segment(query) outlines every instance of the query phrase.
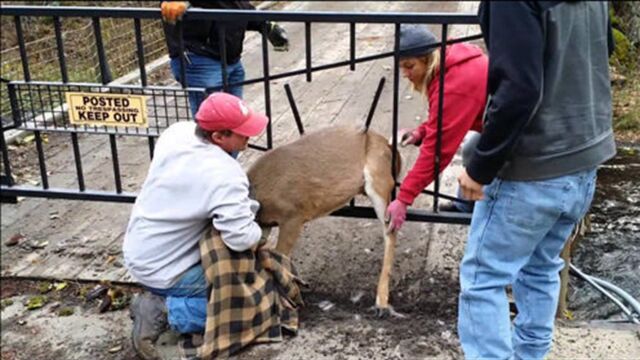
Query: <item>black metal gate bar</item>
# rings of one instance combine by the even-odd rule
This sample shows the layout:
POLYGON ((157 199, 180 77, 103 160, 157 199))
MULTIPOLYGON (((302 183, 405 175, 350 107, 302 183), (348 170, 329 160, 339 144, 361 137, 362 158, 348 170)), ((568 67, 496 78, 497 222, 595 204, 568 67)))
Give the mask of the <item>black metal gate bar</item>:
POLYGON ((137 18, 132 20, 134 20, 134 27, 136 43, 136 48, 138 61, 138 65, 140 73, 140 79, 142 88, 147 86, 147 77, 145 65, 146 63, 145 61, 144 50, 141 27, 141 20, 137 18))
MULTIPOLYGON (((180 52, 179 56, 180 62, 180 82, 183 88, 187 88, 186 75, 186 55, 184 49, 184 44, 183 33, 184 29, 183 22, 176 22, 176 29, 178 33, 178 41, 180 52)), ((195 116, 195 114, 192 115, 195 116)))
MULTIPOLYGON (((408 209, 407 212, 406 220, 409 221, 435 222, 453 224, 469 224, 470 220, 469 214, 457 213, 449 213, 445 215, 441 213, 435 213, 417 209, 408 209)), ((374 209, 370 207, 354 206, 352 207, 344 207, 331 213, 332 216, 350 217, 376 219, 377 217, 374 209)))
POLYGON ((118 193, 96 190, 91 190, 80 192, 67 189, 54 188, 44 189, 22 186, 13 186, 6 191, 3 187, 2 196, 14 196, 35 197, 55 199, 94 201, 100 201, 122 203, 134 203, 136 196, 136 194, 124 192, 118 193))
POLYGON ((100 18, 98 17, 93 17, 92 20, 93 29, 96 42, 96 46, 98 54, 99 65, 100 65, 101 80, 103 84, 107 84, 113 80, 108 64, 101 31, 100 18))
MULTIPOLYGON (((391 170, 394 182, 397 182, 396 168, 397 160, 397 144, 398 122, 399 100, 398 98, 399 94, 399 61, 400 39, 401 23, 394 23, 394 47, 393 56, 394 60, 393 81, 393 100, 392 108, 393 106, 392 127, 392 150, 392 161, 391 170)), ((396 199, 396 187, 393 186, 391 198, 396 199)))
POLYGON ((306 82, 312 82, 312 72, 311 70, 312 66, 312 62, 311 55, 312 57, 311 40, 311 24, 308 20, 305 23, 305 53, 306 75, 306 82))
POLYGON ((150 160, 154 159, 153 158, 154 151, 155 147, 155 140, 153 136, 149 136, 148 138, 149 152, 150 156, 150 160))
MULTIPOLYGON (((310 11, 301 12, 237 10, 200 9, 192 8, 185 14, 185 18, 200 20, 223 19, 228 22, 243 21, 263 21, 267 19, 272 21, 299 22, 348 23, 352 22, 361 23, 384 23, 388 24, 399 23, 450 24, 459 24, 474 25, 478 24, 476 14, 465 14, 437 12, 429 13, 371 12, 342 12, 338 13, 332 12, 310 11)), ((59 6, 17 6, 11 5, 2 7, 3 15, 11 16, 76 17, 160 19, 160 9, 145 8, 99 7, 79 6, 75 7, 59 6)))
POLYGON ((356 40, 356 26, 354 22, 350 22, 349 24, 350 40, 350 70, 355 71, 356 65, 355 59, 356 57, 356 50, 355 46, 356 40))
POLYGON ((26 47, 21 23, 21 19, 19 16, 15 16, 14 20, 15 24, 16 32, 19 44, 19 49, 23 70, 24 81, 30 81, 31 79, 30 75, 28 57, 27 58, 26 47))
POLYGON ((445 72, 441 69, 445 69, 446 51, 446 46, 447 32, 447 23, 442 26, 441 40, 442 38, 440 49, 440 57, 439 86, 438 112, 437 121, 436 143, 434 163, 434 192, 433 211, 438 212, 439 189, 440 185, 441 150, 442 138, 442 129, 444 97, 444 86, 445 72))
POLYGON ((41 132, 39 131, 34 131, 35 140, 37 151, 39 166, 41 178, 42 188, 47 190, 49 187, 44 154, 42 143, 41 132))
MULTIPOLYGON (((12 175, 11 166, 11 162, 10 164, 8 149, 4 135, 0 136, 0 150, 2 154, 4 174, 2 174, 2 185, 10 186, 14 185, 14 180, 12 175)), ((2 198, 6 197, 3 193, 2 198)))
POLYGON ((109 137, 112 157, 114 176, 116 191, 118 194, 122 193, 121 175, 120 172, 119 159, 118 155, 116 137, 114 134, 110 134, 109 137))
POLYGON ((81 155, 79 147, 78 136, 74 131, 71 135, 73 150, 77 176, 78 181, 78 185, 79 191, 85 191, 85 186, 83 172, 82 164, 81 155))
POLYGON ((268 119, 268 122, 266 131, 267 149, 272 149, 273 147, 272 129, 271 110, 271 103, 270 82, 269 57, 267 35, 269 31, 269 24, 264 21, 261 31, 262 35, 261 39, 261 43, 263 70, 263 81, 265 104, 265 113, 268 119))
POLYGON ((54 29, 56 41, 58 58, 61 74, 62 82, 66 83, 69 79, 68 78, 68 74, 65 56, 64 51, 64 45, 61 28, 61 23, 60 18, 56 16, 53 18, 54 24, 54 29))
MULTIPOLYGON (((223 90, 224 92, 229 93, 230 92, 228 75, 227 52, 226 45, 225 41, 219 41, 219 47, 220 57, 222 68, 221 66, 222 71, 221 74, 222 78, 223 90)), ((226 26, 224 22, 217 22, 218 34, 218 39, 226 39, 226 26)), ((182 47, 180 51, 185 51, 182 47)), ((192 115, 195 116, 195 114, 192 115)))

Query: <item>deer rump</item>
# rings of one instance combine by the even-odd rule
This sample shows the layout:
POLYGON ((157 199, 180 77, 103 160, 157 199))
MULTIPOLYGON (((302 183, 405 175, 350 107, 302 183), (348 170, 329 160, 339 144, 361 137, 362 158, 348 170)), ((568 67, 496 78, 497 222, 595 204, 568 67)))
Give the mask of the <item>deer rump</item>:
MULTIPOLYGON (((383 264, 379 280, 376 299, 376 312, 381 316, 394 313, 388 302, 388 288, 395 247, 395 233, 387 233, 385 223, 385 213, 395 183, 391 171, 392 149, 383 136, 373 131, 348 127, 329 127, 305 135, 291 143, 271 150, 258 159, 249 169, 248 174, 253 194, 261 206, 257 216, 258 223, 264 227, 279 226, 277 250, 286 255, 290 255, 305 223, 311 220, 324 216, 346 205, 355 195, 362 194, 368 196, 372 203, 380 223, 385 245, 383 264)), ((401 160, 398 153, 395 171, 397 176, 401 167, 401 160)))

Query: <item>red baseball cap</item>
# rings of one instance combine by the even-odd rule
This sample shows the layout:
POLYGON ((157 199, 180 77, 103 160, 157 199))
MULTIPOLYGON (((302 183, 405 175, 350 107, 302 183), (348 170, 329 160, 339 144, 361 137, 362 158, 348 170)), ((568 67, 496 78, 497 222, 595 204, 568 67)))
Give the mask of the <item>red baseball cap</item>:
POLYGON ((208 96, 201 104, 195 116, 197 122, 203 130, 214 131, 229 130, 240 135, 251 137, 256 136, 263 132, 268 122, 268 118, 261 114, 256 113, 249 109, 241 99, 233 95, 222 92, 215 92, 208 96))

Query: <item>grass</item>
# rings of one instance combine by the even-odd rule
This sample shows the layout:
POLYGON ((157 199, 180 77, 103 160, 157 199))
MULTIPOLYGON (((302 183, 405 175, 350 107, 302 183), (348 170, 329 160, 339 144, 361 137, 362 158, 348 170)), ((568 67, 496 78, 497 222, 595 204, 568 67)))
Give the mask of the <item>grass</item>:
POLYGON ((640 70, 637 66, 636 68, 628 71, 623 76, 627 79, 621 84, 617 84, 612 87, 613 103, 613 126, 617 138, 622 141, 629 142, 640 143, 640 70))

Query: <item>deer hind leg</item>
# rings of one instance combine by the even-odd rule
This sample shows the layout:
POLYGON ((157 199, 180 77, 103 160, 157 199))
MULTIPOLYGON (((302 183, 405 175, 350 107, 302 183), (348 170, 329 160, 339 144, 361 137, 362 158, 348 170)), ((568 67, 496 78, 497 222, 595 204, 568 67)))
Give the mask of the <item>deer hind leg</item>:
POLYGON ((381 170, 382 165, 372 167, 366 166, 364 170, 365 180, 365 192, 371 201, 377 216, 380 221, 384 240, 384 254, 382 267, 379 278, 376 297, 375 312, 377 316, 382 317, 389 315, 400 317, 404 316, 394 311, 389 304, 389 283, 395 254, 396 234, 388 232, 385 217, 386 209, 390 201, 391 192, 394 186, 394 181, 389 171, 389 166, 381 170))
POLYGON ((278 242, 276 248, 277 251, 287 256, 290 256, 294 246, 300 235, 301 234, 304 222, 301 218, 291 217, 282 222, 279 226, 278 242))

